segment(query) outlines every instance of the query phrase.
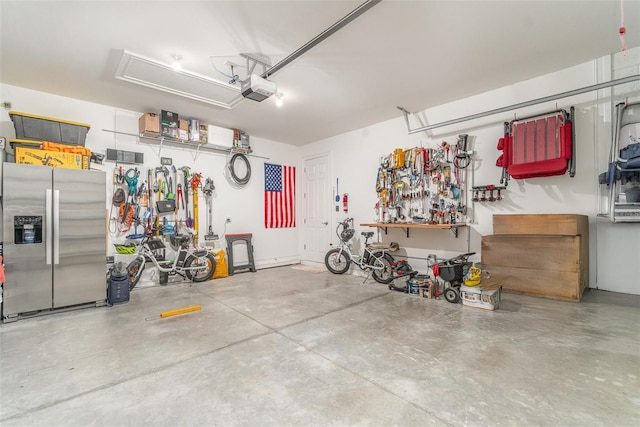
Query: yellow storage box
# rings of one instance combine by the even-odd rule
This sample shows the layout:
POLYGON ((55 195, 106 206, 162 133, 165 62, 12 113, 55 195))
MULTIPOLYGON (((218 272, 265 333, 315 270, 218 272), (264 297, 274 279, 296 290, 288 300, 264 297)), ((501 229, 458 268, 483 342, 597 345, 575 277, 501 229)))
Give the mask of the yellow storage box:
POLYGON ((15 163, 24 164, 42 165, 46 166, 89 170, 89 157, 77 154, 49 151, 34 148, 20 147, 15 147, 15 163))
POLYGON ((12 148, 20 147, 29 148, 40 149, 48 151, 61 152, 81 155, 90 157, 92 153, 90 149, 82 146, 55 143, 47 141, 43 141, 20 139, 11 139, 10 142, 12 148))

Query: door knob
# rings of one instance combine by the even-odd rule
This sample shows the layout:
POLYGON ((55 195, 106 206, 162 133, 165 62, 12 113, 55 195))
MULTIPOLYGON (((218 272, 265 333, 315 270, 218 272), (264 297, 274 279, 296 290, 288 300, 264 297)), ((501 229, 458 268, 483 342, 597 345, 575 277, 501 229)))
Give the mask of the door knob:
POLYGON ((326 225, 324 226, 328 225, 328 222, 322 222, 322 225, 326 225))

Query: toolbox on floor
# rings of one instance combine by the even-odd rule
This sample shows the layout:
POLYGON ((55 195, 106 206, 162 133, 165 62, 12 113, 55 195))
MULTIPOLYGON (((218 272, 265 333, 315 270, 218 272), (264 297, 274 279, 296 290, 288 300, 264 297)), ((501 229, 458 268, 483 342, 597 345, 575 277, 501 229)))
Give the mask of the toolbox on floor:
POLYGON ((78 145, 85 145, 86 136, 90 128, 88 124, 69 121, 19 112, 10 111, 9 114, 14 124, 17 139, 22 139, 46 141, 65 144, 78 145))

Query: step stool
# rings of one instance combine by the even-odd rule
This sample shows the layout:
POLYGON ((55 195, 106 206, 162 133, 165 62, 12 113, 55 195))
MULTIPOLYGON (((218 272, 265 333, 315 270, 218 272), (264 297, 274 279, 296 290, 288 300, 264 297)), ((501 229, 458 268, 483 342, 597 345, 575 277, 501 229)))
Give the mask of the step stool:
POLYGON ((228 271, 229 275, 233 275, 235 269, 242 269, 249 268, 251 272, 256 272, 256 271, 253 253, 252 238, 252 233, 238 233, 234 234, 225 234, 227 245, 228 271), (248 263, 241 265, 234 265, 233 260, 233 243, 237 241, 245 241, 248 254, 248 263))

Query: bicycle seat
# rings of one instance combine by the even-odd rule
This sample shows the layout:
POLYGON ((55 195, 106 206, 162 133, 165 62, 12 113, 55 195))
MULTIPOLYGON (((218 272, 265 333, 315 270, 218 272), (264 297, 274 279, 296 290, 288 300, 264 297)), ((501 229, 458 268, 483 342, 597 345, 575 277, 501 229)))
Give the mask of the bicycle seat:
POLYGON ((374 234, 374 232, 361 232, 361 235, 365 237, 366 238, 371 238, 374 234))

